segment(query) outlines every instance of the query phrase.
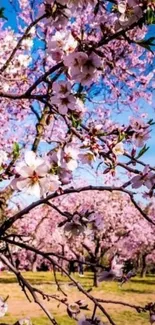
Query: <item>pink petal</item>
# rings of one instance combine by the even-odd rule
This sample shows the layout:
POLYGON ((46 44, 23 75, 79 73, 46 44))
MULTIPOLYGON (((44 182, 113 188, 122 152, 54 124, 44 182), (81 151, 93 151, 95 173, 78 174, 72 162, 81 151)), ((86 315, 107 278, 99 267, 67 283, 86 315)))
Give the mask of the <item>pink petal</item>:
POLYGON ((31 180, 28 178, 24 179, 20 178, 18 178, 16 183, 17 189, 22 190, 26 191, 24 190, 27 189, 31 184, 31 180))
POLYGON ((48 165, 44 163, 44 164, 39 165, 35 170, 38 175, 38 176, 42 176, 42 177, 46 175, 49 170, 49 166, 46 166, 48 165))
POLYGON ((65 115, 67 114, 68 110, 67 106, 63 106, 59 105, 58 110, 60 114, 65 115))
POLYGON ((16 167, 16 169, 19 174, 20 175, 24 178, 26 178, 32 176, 33 172, 33 169, 27 166, 23 166, 20 170, 19 168, 17 169, 16 167))

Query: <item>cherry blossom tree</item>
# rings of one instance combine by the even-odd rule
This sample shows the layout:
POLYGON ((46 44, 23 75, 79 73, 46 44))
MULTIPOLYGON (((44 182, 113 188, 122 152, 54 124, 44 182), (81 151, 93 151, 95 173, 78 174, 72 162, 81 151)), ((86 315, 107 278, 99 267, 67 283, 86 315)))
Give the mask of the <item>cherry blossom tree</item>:
MULTIPOLYGON (((0 96, 1 100, 0 141, 0 178, 1 182, 0 203, 0 215, 1 219, 0 234, 3 245, 0 254, 0 259, 15 275, 24 292, 29 291, 33 299, 42 309, 53 324, 58 325, 57 321, 42 303, 38 296, 55 299, 31 286, 15 266, 11 254, 11 248, 16 246, 32 253, 38 258, 44 258, 53 268, 54 275, 56 268, 60 269, 94 305, 91 318, 81 318, 79 310, 88 308, 79 300, 70 305, 67 299, 57 298, 60 303, 65 304, 68 315, 76 320, 79 325, 104 324, 98 318, 97 313, 99 309, 111 325, 116 324, 103 306, 104 301, 100 300, 89 293, 68 273, 62 263, 67 257, 57 251, 57 242, 54 237, 54 230, 59 232, 60 243, 64 232, 75 238, 82 236, 92 223, 95 229, 93 233, 98 249, 97 254, 104 249, 106 242, 127 241, 127 237, 116 233, 124 214, 123 209, 120 205, 120 192, 127 197, 129 210, 128 217, 131 221, 125 223, 125 233, 132 224, 138 229, 139 225, 153 228, 155 224, 154 215, 150 215, 135 196, 137 191, 148 200, 153 200, 155 184, 155 168, 141 159, 148 149, 148 143, 154 123, 152 116, 153 105, 154 74, 153 37, 149 37, 149 26, 155 23, 155 10, 154 1, 140 0, 107 1, 101 0, 74 1, 58 0, 12 0, 12 7, 16 20, 16 29, 5 21, 5 9, 0 9, 0 39, 1 43, 0 56, 0 96), (77 205, 79 193, 91 196, 91 192, 119 193, 115 208, 112 204, 111 216, 115 216, 111 223, 115 233, 98 239, 98 228, 102 218, 100 213, 93 215, 85 211, 81 214, 73 208, 77 205), (129 111, 130 116, 122 123, 115 118, 118 112, 122 116, 129 111), (93 173, 97 186, 84 175, 86 171, 93 173), (25 233, 30 239, 26 243, 23 235, 16 230, 26 226, 25 233), (62 200, 67 201, 68 209, 63 209, 62 200), (20 206, 22 195, 26 203, 25 207, 20 206), (74 207, 70 203, 73 194, 76 203, 74 207), (47 239, 46 252, 41 243, 47 239), (45 207, 44 215, 36 213, 45 207), (45 237, 50 228, 53 235, 45 237), (81 182, 76 180, 81 170, 81 182), (132 214, 136 210, 138 215, 134 218, 132 214), (30 236, 30 230, 35 232, 35 236, 30 236), (52 244, 54 252, 48 251, 52 244), (117 217, 116 209, 120 209, 117 217), (51 218, 54 209, 55 215, 51 218)), ((151 324, 155 317, 155 304, 151 302, 145 306, 134 306, 124 303, 137 311, 149 311, 151 324)), ((101 225, 104 235, 110 226, 107 221, 107 226, 101 225)), ((94 265, 95 271, 99 260, 98 255, 94 265)), ((2 314, 5 306, 2 302, 2 314)), ((21 319, 18 324, 24 324, 21 319)))

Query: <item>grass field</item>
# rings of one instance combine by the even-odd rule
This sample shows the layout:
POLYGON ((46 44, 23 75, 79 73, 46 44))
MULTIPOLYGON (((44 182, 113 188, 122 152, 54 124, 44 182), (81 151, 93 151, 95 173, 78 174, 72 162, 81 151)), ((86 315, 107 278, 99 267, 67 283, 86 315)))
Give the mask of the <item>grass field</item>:
MULTIPOLYGON (((9 295, 8 303, 9 309, 5 317, 1 318, 0 323, 5 323, 12 324, 19 319, 28 316, 30 317, 34 325, 47 325, 51 324, 42 311, 39 306, 32 302, 30 303, 26 298, 20 287, 19 287, 13 274, 2 272, 0 275, 0 296, 4 298, 9 295)), ((118 300, 132 304, 143 305, 155 300, 155 277, 149 276, 143 279, 136 277, 130 282, 124 285, 123 288, 119 288, 117 283, 113 282, 106 283, 106 282, 101 283, 98 288, 94 288, 91 292, 94 296, 103 299, 118 300)), ((107 304, 103 305, 113 318, 117 325, 149 325, 149 317, 147 313, 141 313, 139 314, 135 311, 129 308, 122 306, 107 304)), ((39 273, 24 272, 24 276, 36 287, 46 292, 46 293, 62 295, 57 291, 52 274, 49 272, 37 272, 39 273)), ((60 325, 73 325, 77 323, 75 321, 66 316, 65 306, 58 306, 58 302, 51 300, 45 303, 48 308, 53 314, 60 325)), ((58 278, 62 286, 70 296, 70 302, 73 302, 79 299, 83 299, 88 302, 81 293, 78 292, 76 288, 70 286, 66 278, 58 274, 58 278)), ((92 285, 92 274, 86 273, 84 278, 74 277, 88 290, 92 285)), ((89 302, 89 307, 91 310, 92 306, 89 302)), ((100 310, 97 316, 101 316, 100 310)), ((103 321, 106 318, 101 317, 103 321)))

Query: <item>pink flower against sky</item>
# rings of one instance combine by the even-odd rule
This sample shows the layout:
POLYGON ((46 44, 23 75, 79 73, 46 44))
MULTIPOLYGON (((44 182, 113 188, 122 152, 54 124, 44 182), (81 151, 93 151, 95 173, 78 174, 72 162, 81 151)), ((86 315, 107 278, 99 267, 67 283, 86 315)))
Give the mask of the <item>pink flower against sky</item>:
POLYGON ((36 154, 32 151, 27 151, 25 154, 25 162, 22 162, 16 165, 16 173, 21 176, 20 177, 13 180, 11 184, 13 188, 14 188, 27 193, 34 196, 39 197, 43 196, 49 191, 53 191, 57 190, 60 184, 56 175, 48 175, 47 177, 48 170, 49 172, 50 166, 41 158, 36 156, 36 154))
POLYGON ((78 149, 74 148, 73 147, 68 145, 69 146, 65 146, 64 151, 63 153, 62 151, 62 154, 61 167, 68 170, 72 171, 76 169, 78 165, 77 158, 78 160, 78 153, 79 153, 78 149))
POLYGON ((62 32, 56 31, 55 35, 52 38, 52 40, 49 40, 48 45, 47 52, 49 56, 51 55, 54 60, 55 58, 55 52, 58 52, 59 54, 60 60, 65 52, 66 55, 67 54, 68 54, 74 51, 74 50, 77 46, 77 42, 68 30, 68 32, 66 32, 60 31, 62 32))
POLYGON ((141 187, 143 185, 147 187, 149 189, 151 189, 155 183, 155 174, 151 172, 148 165, 146 166, 145 166, 144 170, 140 174, 135 176, 131 179, 132 187, 132 188, 136 188, 134 189, 141 187))
POLYGON ((115 146, 114 146, 112 150, 115 155, 118 156, 119 155, 123 155, 124 153, 124 147, 122 142, 117 143, 115 146))
POLYGON ((59 113, 63 115, 67 114, 68 110, 73 110, 75 109, 76 101, 75 97, 71 93, 71 86, 70 82, 66 81, 60 81, 58 82, 54 82, 53 84, 53 88, 54 96, 51 97, 51 103, 57 106, 58 108, 59 113))
POLYGON ((150 125, 141 119, 135 118, 131 118, 130 121, 132 129, 134 132, 132 138, 133 143, 138 147, 143 147, 146 142, 150 137, 150 125))
POLYGON ((69 110, 74 110, 74 106, 76 102, 76 101, 75 97, 71 94, 67 95, 65 96, 67 97, 62 96, 64 97, 59 97, 56 95, 51 97, 51 103, 57 106, 58 108, 59 113, 63 115, 67 114, 68 110, 71 109, 69 110))
POLYGON ((81 163, 86 164, 87 164, 91 165, 96 159, 95 154, 94 156, 93 152, 88 150, 89 151, 84 152, 79 154, 79 158, 81 162, 81 163))
POLYGON ((71 178, 71 172, 75 170, 77 168, 78 164, 77 160, 78 160, 79 151, 78 148, 77 148, 72 145, 67 144, 63 149, 61 148, 57 149, 57 150, 52 152, 50 158, 51 163, 53 163, 57 165, 60 169, 60 173, 62 178, 67 178, 66 180, 71 178))
POLYGON ((57 94, 55 95, 62 97, 60 98, 64 98, 69 95, 70 95, 71 91, 71 86, 70 82, 66 81, 60 81, 58 82, 54 82, 52 87, 53 91, 57 94))
POLYGON ((64 63, 67 68, 68 66, 68 71, 72 79, 76 82, 81 82, 82 85, 86 85, 88 86, 92 83, 93 82, 91 81, 96 79, 96 69, 101 68, 101 61, 99 57, 94 53, 90 54, 90 56, 83 52, 74 52, 64 57, 64 63))
POLYGON ((134 133, 132 139, 134 144, 138 147, 143 147, 148 139, 150 138, 150 135, 148 130, 144 130, 140 131, 136 133, 134 133))

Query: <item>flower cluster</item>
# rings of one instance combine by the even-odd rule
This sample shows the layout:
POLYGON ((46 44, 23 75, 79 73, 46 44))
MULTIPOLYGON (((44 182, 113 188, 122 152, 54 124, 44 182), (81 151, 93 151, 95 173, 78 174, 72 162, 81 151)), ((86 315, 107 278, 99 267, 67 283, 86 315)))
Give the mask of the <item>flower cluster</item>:
POLYGON ((83 52, 74 52, 64 57, 64 64, 67 68, 68 66, 68 71, 70 78, 74 80, 75 82, 80 83, 84 86, 89 86, 94 82, 96 81, 97 77, 98 76, 96 72, 100 69, 102 70, 102 64, 100 58, 94 53, 93 53, 89 55, 83 52))

